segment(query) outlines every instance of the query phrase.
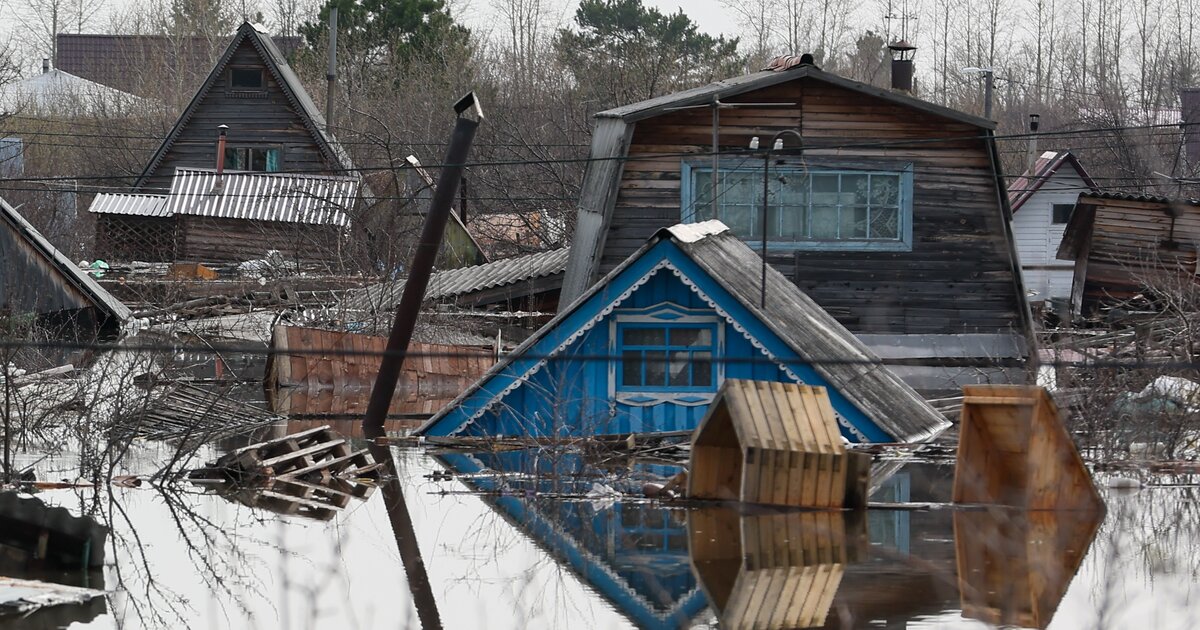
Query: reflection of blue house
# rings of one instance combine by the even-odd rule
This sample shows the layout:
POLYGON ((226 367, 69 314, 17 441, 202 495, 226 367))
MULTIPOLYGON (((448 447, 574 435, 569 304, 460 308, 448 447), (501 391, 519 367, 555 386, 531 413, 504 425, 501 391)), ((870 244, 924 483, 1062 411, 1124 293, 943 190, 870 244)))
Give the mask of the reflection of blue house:
MULTIPOLYGON (((561 563, 568 567, 640 628, 683 628, 707 606, 707 600, 698 586, 688 560, 688 537, 682 510, 641 503, 619 503, 597 510, 586 502, 533 497, 549 492, 578 491, 575 487, 562 487, 590 477, 582 458, 573 453, 551 458, 538 451, 512 451, 503 453, 445 454, 439 456, 449 467, 469 477, 468 483, 483 492, 498 492, 499 496, 483 496, 498 512, 561 563)), ((664 468, 658 475, 675 473, 664 468)))
POLYGON ((417 431, 426 435, 508 435, 575 436, 695 429, 725 378, 794 382, 827 387, 844 436, 851 441, 920 441, 948 427, 946 420, 882 365, 871 351, 774 268, 768 268, 763 291, 761 258, 717 220, 660 230, 654 237, 417 431))

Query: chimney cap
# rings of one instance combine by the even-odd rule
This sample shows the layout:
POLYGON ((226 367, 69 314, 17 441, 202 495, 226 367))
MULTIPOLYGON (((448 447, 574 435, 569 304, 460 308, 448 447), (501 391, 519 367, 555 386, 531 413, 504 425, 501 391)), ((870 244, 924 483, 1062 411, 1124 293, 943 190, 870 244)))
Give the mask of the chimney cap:
POLYGON ((907 41, 907 40, 902 39, 886 46, 891 50, 899 52, 906 52, 915 50, 918 48, 907 41))

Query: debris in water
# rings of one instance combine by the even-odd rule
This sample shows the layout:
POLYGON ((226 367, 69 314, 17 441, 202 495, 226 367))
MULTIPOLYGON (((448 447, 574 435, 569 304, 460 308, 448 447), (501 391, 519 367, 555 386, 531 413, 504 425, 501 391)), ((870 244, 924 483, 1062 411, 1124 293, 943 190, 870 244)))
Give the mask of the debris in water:
POLYGON ((0 576, 0 617, 11 614, 27 614, 44 607, 68 604, 82 604, 104 595, 103 591, 30 580, 26 580, 0 576))
POLYGON ((272 477, 294 480, 325 481, 336 478, 346 480, 367 477, 376 478, 381 464, 375 462, 367 449, 351 451, 348 441, 327 425, 240 448, 224 455, 205 467, 192 470, 188 479, 240 483, 250 483, 272 477))
POLYGON ((2 492, 0 496, 0 548, 26 562, 41 563, 48 562, 55 566, 65 568, 99 568, 103 566, 105 541, 109 529, 89 517, 75 517, 64 507, 50 507, 37 498, 20 496, 14 492, 2 492))

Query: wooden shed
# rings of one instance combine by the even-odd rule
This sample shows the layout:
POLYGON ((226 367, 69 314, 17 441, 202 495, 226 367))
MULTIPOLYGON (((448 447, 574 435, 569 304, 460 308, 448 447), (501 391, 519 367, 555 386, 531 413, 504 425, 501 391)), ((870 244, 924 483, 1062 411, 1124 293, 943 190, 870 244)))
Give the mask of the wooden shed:
POLYGON ((112 334, 131 317, 131 311, 57 249, 21 215, 5 201, 0 198, 0 316, 32 316, 38 320, 38 324, 52 335, 87 338, 97 334, 112 334))
POLYGON ((720 219, 757 251, 762 249, 763 225, 767 226, 766 256, 770 263, 920 390, 957 390, 961 382, 1023 382, 1022 360, 1033 352, 1033 327, 1009 221, 1011 217, 991 121, 785 60, 766 70, 597 113, 589 162, 582 184, 571 258, 564 281, 562 304, 568 304, 640 246, 656 230, 676 223, 720 219), (764 165, 770 172, 769 206, 763 215, 764 165))
POLYGON ((846 450, 825 388, 783 383, 730 379, 725 382, 693 436, 687 495, 692 498, 734 500, 752 503, 818 508, 841 508, 845 494, 847 467, 846 450))
POLYGON ((1200 279, 1200 200, 1112 192, 1080 194, 1058 250, 1058 259, 1075 261, 1075 268, 1071 293, 1071 306, 1073 314, 1089 316, 1104 308, 1141 295, 1147 300, 1140 307, 1153 307, 1156 293, 1177 291, 1200 279))

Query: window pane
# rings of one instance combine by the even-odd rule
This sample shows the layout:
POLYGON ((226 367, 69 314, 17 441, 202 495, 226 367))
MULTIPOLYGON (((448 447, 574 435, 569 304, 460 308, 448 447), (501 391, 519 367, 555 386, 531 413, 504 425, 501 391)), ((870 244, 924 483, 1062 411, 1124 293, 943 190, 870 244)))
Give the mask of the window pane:
POLYGON ((839 175, 813 175, 811 179, 812 183, 812 195, 814 204, 830 205, 838 203, 839 183, 838 185, 839 175))
POLYGON ((675 351, 671 353, 671 359, 669 369, 669 385, 679 387, 685 387, 690 385, 689 356, 689 352, 685 351, 675 351))
POLYGON ((645 354, 645 380, 644 385, 649 386, 664 386, 667 382, 667 354, 663 351, 647 351, 645 354))
POLYGON ((280 169, 280 165, 281 149, 266 149, 266 163, 265 170, 268 172, 278 172, 280 169))
POLYGON ((752 237, 758 234, 755 224, 753 211, 749 206, 743 205, 736 206, 724 206, 722 210, 722 214, 721 218, 724 223, 729 226, 734 233, 744 238, 752 237))
POLYGON ((899 239, 899 210, 896 208, 880 208, 871 208, 871 218, 870 237, 876 239, 899 239))
POLYGON ((817 205, 814 203, 811 210, 811 224, 810 229, 812 238, 826 240, 838 238, 838 209, 836 205, 817 205))
POLYGON ((872 175, 870 183, 871 187, 871 205, 899 206, 899 197, 900 179, 898 175, 872 175))
POLYGON ((233 88, 242 89, 258 89, 263 87, 262 71, 258 68, 231 68, 231 83, 233 88))
POLYGON ((628 328, 623 331, 623 335, 622 344, 628 346, 662 346, 666 344, 666 331, 662 328, 628 328))
POLYGON ((642 362, 643 364, 641 353, 637 351, 626 351, 621 354, 622 366, 621 371, 620 384, 624 386, 641 386, 642 362))
POLYGON ((241 148, 227 147, 225 151, 225 168, 233 170, 247 170, 247 149, 241 148))
POLYGON ((251 170, 256 171, 266 171, 266 151, 262 149, 248 149, 251 158, 250 162, 251 170))
POLYGON ((711 386, 713 383, 713 379, 711 357, 711 353, 707 352, 694 352, 692 355, 692 384, 695 386, 711 386))
POLYGON ((712 345, 712 330, 709 328, 679 328, 670 330, 670 345, 674 347, 685 346, 700 346, 707 347, 712 345))
POLYGON ((711 203, 712 197, 712 174, 708 171, 693 171, 693 177, 692 181, 693 191, 693 208, 696 214, 697 220, 705 220, 713 218, 712 207, 711 203))
POLYGON ((842 207, 841 214, 840 238, 845 239, 861 239, 867 237, 867 208, 859 206, 860 207, 842 207))
POLYGON ((843 175, 841 181, 842 203, 865 206, 869 203, 868 188, 868 175, 862 174, 856 174, 852 175, 843 175))

